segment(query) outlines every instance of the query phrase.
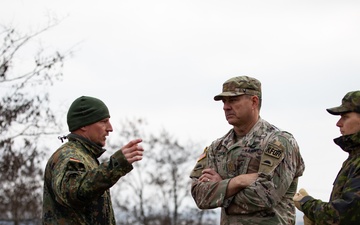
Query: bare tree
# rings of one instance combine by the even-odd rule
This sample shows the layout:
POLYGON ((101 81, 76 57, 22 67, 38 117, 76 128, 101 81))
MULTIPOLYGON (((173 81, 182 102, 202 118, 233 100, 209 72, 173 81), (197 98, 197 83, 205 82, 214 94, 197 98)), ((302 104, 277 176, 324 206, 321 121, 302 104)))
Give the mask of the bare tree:
POLYGON ((137 138, 143 138, 143 145, 145 150, 144 157, 142 161, 134 165, 134 170, 119 181, 111 190, 115 213, 117 217, 118 224, 125 225, 188 225, 199 224, 197 225, 216 224, 213 219, 208 218, 207 222, 202 222, 203 218, 214 212, 211 211, 202 211, 197 208, 190 195, 190 180, 189 175, 194 163, 196 156, 200 152, 193 149, 198 149, 197 145, 189 141, 186 146, 182 145, 165 130, 160 131, 159 133, 146 131, 148 130, 147 123, 142 119, 136 119, 132 120, 127 120, 121 124, 120 140, 120 144, 109 144, 112 149, 127 143, 130 139, 137 138))
POLYGON ((1 188, 0 189, 0 219, 5 220, 12 220, 16 224, 23 220, 41 219, 42 199, 42 186, 43 174, 41 162, 44 156, 44 150, 37 147, 38 139, 41 135, 48 134, 55 132, 57 125, 54 112, 49 108, 49 95, 47 89, 55 81, 62 77, 62 69, 64 60, 71 52, 63 54, 56 51, 48 55, 44 49, 38 48, 33 60, 23 58, 25 48, 34 44, 32 41, 41 34, 57 24, 47 26, 45 29, 33 33, 24 35, 17 32, 14 28, 1 27, 0 37, 3 41, 0 47, 0 92, 1 96, 0 103, 0 171, 1 188), (25 64, 30 66, 23 71, 19 68, 25 68, 25 64))
MULTIPOLYGON (((135 165, 136 169, 122 179, 111 189, 113 198, 114 210, 116 212, 118 224, 126 225, 141 224, 147 225, 150 224, 150 219, 147 215, 146 211, 152 211, 151 207, 146 209, 146 202, 148 202, 149 198, 146 194, 146 187, 150 181, 147 179, 146 160, 145 163, 140 163, 135 165)), ((120 133, 118 142, 115 144, 109 144, 110 148, 116 148, 125 144, 131 139, 142 137, 144 141, 142 145, 146 144, 146 134, 143 129, 146 125, 146 121, 143 119, 135 119, 133 120, 126 120, 121 123, 120 133)))
POLYGON ((189 157, 194 159, 194 150, 190 147, 185 147, 179 144, 177 140, 170 136, 169 132, 162 130, 159 136, 153 136, 150 142, 150 147, 154 153, 150 155, 150 159, 154 161, 154 164, 156 173, 151 173, 151 183, 156 186, 160 193, 159 199, 162 199, 162 206, 164 214, 163 217, 168 219, 163 224, 172 224, 174 225, 179 224, 180 218, 179 219, 180 208, 184 199, 189 196, 189 192, 190 180, 188 176, 189 172, 188 169, 191 164, 189 166, 189 157))

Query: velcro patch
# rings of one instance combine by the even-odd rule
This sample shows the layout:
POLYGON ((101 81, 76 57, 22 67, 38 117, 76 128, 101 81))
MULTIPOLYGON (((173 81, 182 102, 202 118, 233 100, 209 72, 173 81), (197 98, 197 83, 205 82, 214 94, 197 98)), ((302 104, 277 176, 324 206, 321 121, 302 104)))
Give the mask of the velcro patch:
POLYGON ((265 149, 264 154, 265 154, 272 157, 279 159, 282 155, 283 151, 279 148, 280 147, 275 145, 269 144, 269 146, 265 149))
POLYGON ((196 178, 198 179, 202 174, 202 170, 206 168, 207 168, 207 158, 206 160, 207 152, 207 147, 206 147, 203 152, 198 159, 196 164, 190 175, 190 178, 196 178))
POLYGON ((267 174, 271 174, 277 167, 280 164, 284 157, 285 151, 286 150, 284 146, 279 140, 276 140, 268 144, 266 148, 265 148, 261 157, 261 162, 258 171, 267 174))
POLYGON ((267 159, 263 161, 262 162, 261 164, 268 166, 273 166, 273 162, 271 160, 267 159))
POLYGON ((206 158, 207 152, 207 146, 204 150, 204 151, 199 157, 197 161, 198 162, 205 158, 206 158))

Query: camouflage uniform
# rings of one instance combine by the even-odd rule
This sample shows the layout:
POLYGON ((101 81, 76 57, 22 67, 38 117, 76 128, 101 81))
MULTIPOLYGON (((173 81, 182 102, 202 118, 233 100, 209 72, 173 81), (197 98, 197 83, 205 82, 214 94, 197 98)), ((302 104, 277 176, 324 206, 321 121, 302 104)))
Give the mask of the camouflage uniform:
POLYGON ((126 159, 120 150, 110 157, 110 161, 100 164, 97 159, 105 150, 95 144, 84 138, 75 134, 70 134, 68 137, 69 141, 61 146, 51 157, 46 165, 44 182, 43 211, 43 224, 77 224, 102 225, 115 224, 114 215, 111 202, 109 188, 117 182, 119 178, 131 171, 133 167, 126 159))
POLYGON ((323 202, 310 196, 306 196, 301 200, 302 210, 306 216, 318 225, 326 224, 347 225, 356 225, 360 224, 360 132, 354 134, 342 136, 335 139, 333 141, 346 152, 349 153, 349 157, 344 162, 340 171, 335 179, 333 188, 329 202, 323 202))
POLYGON ((232 129, 223 137, 213 142, 206 150, 206 157, 202 157, 196 165, 190 176, 193 180, 191 190, 192 195, 199 208, 204 209, 209 209, 221 207, 221 225, 246 225, 250 224, 267 225, 286 225, 295 224, 295 209, 292 198, 296 191, 298 182, 298 177, 301 176, 304 170, 304 163, 299 151, 296 141, 291 134, 280 130, 266 121, 260 118, 251 130, 243 137, 238 140, 233 129, 232 129), (225 197, 227 186, 231 178, 241 174, 252 173, 259 172, 259 177, 253 184, 242 190, 232 197, 226 199, 225 197), (223 180, 219 182, 202 182, 198 181, 202 170, 206 167, 213 168, 221 176, 223 180), (265 153, 269 153, 267 159, 262 158, 265 153), (266 168, 259 171, 259 167, 265 168, 266 168), (275 159, 279 156, 278 160, 275 159))

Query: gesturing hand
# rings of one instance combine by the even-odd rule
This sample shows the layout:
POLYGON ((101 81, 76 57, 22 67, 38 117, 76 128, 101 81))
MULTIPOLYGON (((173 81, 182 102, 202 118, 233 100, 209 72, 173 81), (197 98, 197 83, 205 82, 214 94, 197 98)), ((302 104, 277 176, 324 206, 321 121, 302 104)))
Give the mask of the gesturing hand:
POLYGON ((301 203, 300 202, 302 199, 303 198, 306 196, 308 196, 308 194, 306 190, 302 188, 301 188, 298 193, 297 193, 293 196, 293 200, 296 207, 298 209, 301 211, 302 211, 301 207, 301 203))
POLYGON ((142 159, 144 148, 143 150, 142 146, 138 145, 141 141, 142 143, 142 139, 136 139, 131 141, 120 149, 129 163, 131 164, 134 162, 139 161, 142 159))

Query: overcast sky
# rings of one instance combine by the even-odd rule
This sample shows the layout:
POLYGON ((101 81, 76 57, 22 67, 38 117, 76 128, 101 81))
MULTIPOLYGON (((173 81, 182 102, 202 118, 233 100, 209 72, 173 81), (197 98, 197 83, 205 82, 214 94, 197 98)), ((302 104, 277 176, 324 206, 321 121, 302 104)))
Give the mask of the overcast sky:
POLYGON ((72 101, 83 94, 101 98, 110 108, 115 135, 118 121, 125 118, 143 117, 154 127, 166 129, 181 140, 191 140, 201 143, 204 147, 227 132, 230 128, 225 119, 221 102, 215 102, 212 97, 221 92, 223 82, 232 76, 247 75, 260 79, 263 87, 263 106, 261 112, 262 117, 277 126, 292 133, 297 140, 306 164, 306 169, 298 187, 303 187, 316 198, 328 200, 334 178, 348 155, 333 143, 333 139, 341 134, 336 126, 338 118, 327 113, 325 109, 339 105, 343 96, 349 91, 360 89, 360 1, 332 0, 270 0, 257 1, 227 0, 108 0, 101 1, 83 0, 0 0, 0 24, 10 24, 24 31, 45 27, 50 18, 62 19, 61 23, 41 36, 42 44, 64 50, 71 48, 75 50, 74 56, 65 62, 64 78, 51 89, 52 97, 64 122, 64 134, 67 134, 65 114, 72 101))

